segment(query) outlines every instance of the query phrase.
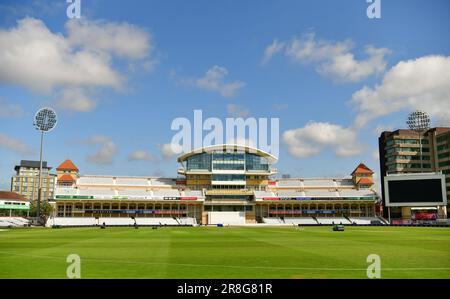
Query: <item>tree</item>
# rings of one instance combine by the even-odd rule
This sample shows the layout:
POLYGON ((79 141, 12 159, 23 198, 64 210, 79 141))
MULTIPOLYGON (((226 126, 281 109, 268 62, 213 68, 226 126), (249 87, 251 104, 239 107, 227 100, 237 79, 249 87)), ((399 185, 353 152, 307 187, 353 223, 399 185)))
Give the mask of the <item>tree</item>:
MULTIPOLYGON (((41 215, 44 221, 44 225, 45 224, 48 218, 53 212, 54 209, 52 205, 46 200, 42 201, 41 202, 40 208, 41 210, 41 215)), ((37 217, 37 201, 32 201, 30 205, 30 216, 33 217, 37 217)))

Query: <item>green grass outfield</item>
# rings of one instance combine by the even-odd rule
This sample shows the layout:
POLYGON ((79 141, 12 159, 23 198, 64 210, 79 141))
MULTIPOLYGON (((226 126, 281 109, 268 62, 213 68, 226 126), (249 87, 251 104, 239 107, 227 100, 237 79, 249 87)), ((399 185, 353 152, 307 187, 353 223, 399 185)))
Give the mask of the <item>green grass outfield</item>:
POLYGON ((450 228, 402 227, 346 227, 345 232, 333 232, 330 226, 297 228, 293 227, 219 227, 165 227, 154 230, 147 227, 135 228, 100 228, 28 229, 0 230, 0 278, 66 278, 66 257, 73 252, 81 257, 81 278, 366 278, 367 256, 374 253, 381 257, 381 278, 450 278, 450 228))

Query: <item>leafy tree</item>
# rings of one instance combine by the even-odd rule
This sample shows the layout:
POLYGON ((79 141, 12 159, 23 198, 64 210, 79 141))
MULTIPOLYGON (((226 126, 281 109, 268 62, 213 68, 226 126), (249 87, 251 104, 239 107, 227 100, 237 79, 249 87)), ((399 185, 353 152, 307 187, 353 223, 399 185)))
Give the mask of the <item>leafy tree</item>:
MULTIPOLYGON (((42 200, 40 205, 41 215, 44 221, 45 224, 50 215, 52 215, 54 209, 52 205, 46 200, 43 201, 42 200)), ((37 215, 37 201, 32 201, 30 204, 30 216, 32 217, 36 217, 37 215)))

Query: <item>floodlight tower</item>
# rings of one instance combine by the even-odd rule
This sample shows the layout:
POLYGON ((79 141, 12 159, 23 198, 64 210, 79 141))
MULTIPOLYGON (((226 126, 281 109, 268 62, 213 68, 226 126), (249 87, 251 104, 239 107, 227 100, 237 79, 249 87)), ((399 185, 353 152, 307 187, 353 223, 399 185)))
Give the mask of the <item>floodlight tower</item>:
POLYGON ((41 211, 40 207, 42 191, 42 167, 43 147, 43 143, 44 133, 52 130, 56 126, 57 120, 57 116, 55 111, 51 108, 46 107, 38 110, 35 116, 34 121, 34 125, 37 130, 41 131, 40 150, 40 159, 39 178, 38 189, 37 212, 37 216, 38 222, 41 222, 41 211))
POLYGON ((420 154, 420 158, 421 172, 423 167, 422 158, 422 149, 421 134, 430 128, 430 124, 431 122, 430 118, 427 113, 419 110, 417 110, 412 112, 408 115, 407 124, 410 129, 418 133, 419 137, 420 154))

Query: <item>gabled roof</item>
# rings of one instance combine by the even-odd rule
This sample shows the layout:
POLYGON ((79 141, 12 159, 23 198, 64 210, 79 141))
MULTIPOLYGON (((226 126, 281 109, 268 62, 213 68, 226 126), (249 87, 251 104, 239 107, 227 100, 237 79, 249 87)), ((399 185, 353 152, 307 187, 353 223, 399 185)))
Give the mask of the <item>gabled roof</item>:
POLYGON ((358 180, 357 184, 360 185, 373 185, 374 183, 373 179, 372 179, 368 177, 363 177, 359 180, 358 180))
POLYGON ((0 199, 3 200, 8 200, 25 201, 30 201, 27 199, 23 196, 19 194, 14 192, 4 191, 0 191, 0 199))
POLYGON ((362 163, 360 163, 351 174, 352 175, 356 173, 357 174, 373 174, 374 172, 364 164, 362 163))
POLYGON ((78 171, 78 169, 73 162, 69 159, 67 159, 57 167, 57 170, 63 170, 78 171))
POLYGON ((59 179, 58 177, 58 182, 72 182, 76 180, 72 177, 72 176, 68 174, 66 174, 62 175, 59 179))

